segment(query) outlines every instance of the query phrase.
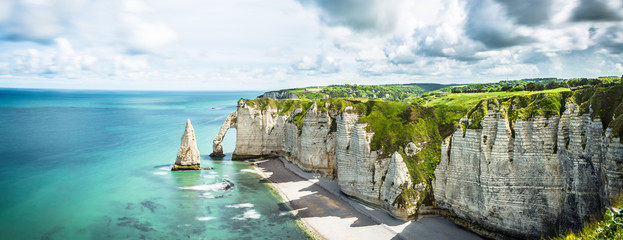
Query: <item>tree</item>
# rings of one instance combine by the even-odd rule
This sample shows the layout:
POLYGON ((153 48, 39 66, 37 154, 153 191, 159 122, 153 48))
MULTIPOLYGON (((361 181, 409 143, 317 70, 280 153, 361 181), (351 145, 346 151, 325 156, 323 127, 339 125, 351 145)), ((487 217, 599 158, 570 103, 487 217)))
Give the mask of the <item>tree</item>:
POLYGON ((579 85, 579 81, 576 79, 571 79, 567 81, 568 87, 575 87, 579 85))
POLYGON ((554 89, 560 87, 560 86, 557 82, 553 81, 551 82, 549 82, 545 87, 545 89, 554 89))
POLYGON ((533 82, 529 82, 529 83, 525 85, 525 90, 529 91, 533 91, 537 90, 537 87, 539 86, 536 86, 541 84, 537 84, 533 82))
POLYGON ((513 91, 524 91, 525 89, 523 85, 519 84, 515 86, 510 90, 513 91))
POLYGON ((544 85, 540 84, 536 84, 535 91, 541 91, 545 89, 544 85))

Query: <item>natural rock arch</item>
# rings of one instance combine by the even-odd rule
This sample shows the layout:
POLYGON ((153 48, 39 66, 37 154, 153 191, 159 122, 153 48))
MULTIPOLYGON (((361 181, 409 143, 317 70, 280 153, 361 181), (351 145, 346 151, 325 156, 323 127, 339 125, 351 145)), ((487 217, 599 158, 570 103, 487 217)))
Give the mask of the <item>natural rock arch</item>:
POLYGON ((234 111, 228 116, 223 124, 220 129, 218 133, 215 137, 213 141, 213 151, 210 155, 210 157, 223 157, 226 155, 223 153, 222 142, 227 132, 230 128, 236 128, 236 125, 237 111, 234 111))

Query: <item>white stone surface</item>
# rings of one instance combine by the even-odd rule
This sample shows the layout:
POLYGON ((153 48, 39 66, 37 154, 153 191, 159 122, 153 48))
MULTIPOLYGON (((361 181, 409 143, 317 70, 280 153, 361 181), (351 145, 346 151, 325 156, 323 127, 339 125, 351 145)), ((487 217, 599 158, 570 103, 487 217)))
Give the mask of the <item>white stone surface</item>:
POLYGON ((178 151, 175 164, 171 170, 187 170, 200 169, 200 153, 198 149, 196 141, 193 127, 189 118, 186 123, 185 130, 181 137, 181 145, 178 151))
POLYGON ((513 124, 513 131, 502 111, 489 110, 482 123, 482 129, 467 129, 464 136, 462 128, 457 129, 454 135, 443 142, 441 160, 436 169, 433 190, 436 204, 457 214, 457 216, 490 230, 521 238, 538 238, 565 231, 570 227, 579 227, 609 203, 611 197, 620 190, 623 182, 621 167, 623 163, 623 148, 618 139, 612 139, 607 135, 602 135, 603 128, 599 119, 591 120, 589 115, 579 115, 577 106, 567 102, 563 116, 537 117, 525 120, 519 119, 513 124))
POLYGON ((223 157, 224 155, 223 153, 222 142, 225 136, 228 129, 232 128, 236 128, 236 125, 237 111, 233 111, 235 112, 230 113, 221 127, 218 133, 215 137, 213 141, 213 153, 209 156, 216 157, 223 157))
MULTIPOLYGON (((406 179, 410 180, 406 167, 399 154, 393 162, 391 157, 383 158, 378 158, 378 153, 370 150, 369 144, 373 134, 365 131, 365 124, 358 124, 359 116, 352 112, 352 108, 348 107, 341 113, 326 111, 320 111, 314 102, 306 112, 301 130, 291 120, 297 115, 302 113, 304 109, 297 109, 288 115, 268 107, 262 110, 246 105, 244 101, 240 101, 236 112, 231 114, 225 122, 215 140, 213 145, 215 153, 218 149, 227 129, 233 127, 237 128, 236 146, 233 158, 238 159, 266 156, 282 156, 306 171, 318 172, 337 177, 341 190, 351 196, 382 207, 399 217, 405 218, 414 213, 416 209, 399 209, 392 204, 401 191, 399 187, 406 179), (387 186, 381 191, 381 186, 385 178, 393 180, 396 184, 387 186), (392 166, 397 167, 386 177, 388 171, 392 166)), ((326 104, 323 109, 331 109, 326 104)))

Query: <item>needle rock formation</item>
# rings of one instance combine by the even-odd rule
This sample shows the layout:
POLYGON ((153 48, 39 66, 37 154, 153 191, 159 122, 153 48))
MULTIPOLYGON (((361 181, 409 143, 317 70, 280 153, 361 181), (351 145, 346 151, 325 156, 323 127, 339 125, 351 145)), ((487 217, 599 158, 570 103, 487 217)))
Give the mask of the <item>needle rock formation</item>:
POLYGON ((189 118, 186 123, 185 131, 181 137, 181 145, 179 150, 177 156, 175 164, 172 169, 172 171, 183 170, 200 170, 200 153, 197 146, 194 130, 189 118))

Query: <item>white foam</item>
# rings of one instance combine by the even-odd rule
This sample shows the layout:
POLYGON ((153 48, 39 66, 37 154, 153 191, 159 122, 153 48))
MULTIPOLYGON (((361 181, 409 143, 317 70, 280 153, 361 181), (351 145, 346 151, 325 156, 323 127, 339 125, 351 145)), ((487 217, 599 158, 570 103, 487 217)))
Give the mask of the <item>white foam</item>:
POLYGON ((261 215, 258 213, 253 209, 252 209, 245 212, 241 215, 238 215, 232 218, 234 220, 243 220, 252 219, 256 219, 260 218, 261 215))
POLYGON ((257 171, 250 169, 243 169, 239 171, 242 172, 246 172, 250 173, 259 174, 257 171))
POLYGON ((207 221, 215 219, 217 217, 197 217, 196 219, 199 221, 207 221))
POLYGON ((172 167, 170 166, 166 166, 168 167, 161 167, 157 169, 168 171, 170 171, 172 167))
POLYGON ((243 203, 239 204, 234 204, 225 206, 225 207, 230 208, 252 208, 254 205, 251 203, 243 203))
POLYGON ((216 191, 224 189, 229 185, 226 183, 221 182, 221 183, 208 184, 204 185, 200 185, 185 187, 179 187, 177 188, 185 190, 204 191, 216 191))
POLYGON ((215 196, 214 196, 209 192, 205 192, 207 193, 203 193, 202 196, 204 198, 215 198, 215 196))
POLYGON ((157 175, 166 175, 169 173, 167 172, 155 172, 152 174, 157 175))

